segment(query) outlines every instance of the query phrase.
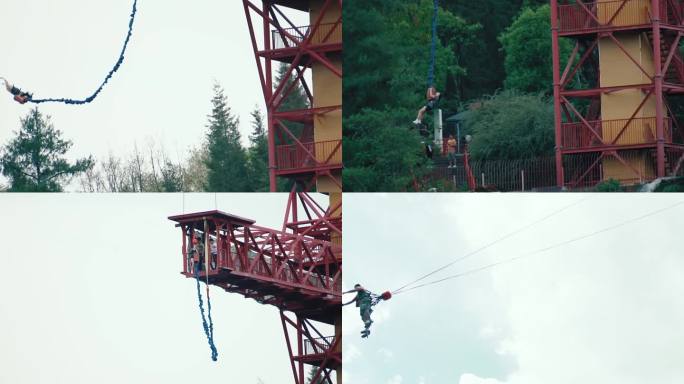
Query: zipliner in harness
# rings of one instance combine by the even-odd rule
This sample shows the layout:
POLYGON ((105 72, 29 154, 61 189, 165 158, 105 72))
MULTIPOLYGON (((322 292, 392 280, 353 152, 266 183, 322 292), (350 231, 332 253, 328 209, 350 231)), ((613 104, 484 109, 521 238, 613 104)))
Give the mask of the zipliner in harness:
MULTIPOLYGON (((370 328, 373 322, 371 318, 371 315, 373 311, 373 307, 380 303, 381 301, 388 300, 393 296, 389 291, 379 295, 371 292, 365 289, 356 290, 356 296, 355 300, 362 320, 364 324, 364 328, 361 332, 362 338, 367 338, 370 334, 370 328)), ((344 293, 351 293, 352 291, 344 293)), ((352 303, 350 302, 346 304, 352 303)))
POLYGON ((370 318, 370 315, 373 311, 373 307, 377 305, 381 302, 391 299, 392 295, 391 292, 387 291, 379 295, 368 291, 370 300, 365 309, 363 304, 360 305, 360 310, 362 318, 364 322, 365 328, 361 332, 362 338, 368 338, 370 334, 370 327, 373 322, 370 318), (364 308, 365 310, 368 317, 364 318, 364 308))

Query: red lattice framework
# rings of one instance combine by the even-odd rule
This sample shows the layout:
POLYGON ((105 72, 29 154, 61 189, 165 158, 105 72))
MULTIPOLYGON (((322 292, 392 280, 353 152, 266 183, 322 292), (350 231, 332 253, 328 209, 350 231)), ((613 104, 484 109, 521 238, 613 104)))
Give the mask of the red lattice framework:
POLYGON ((341 105, 336 105, 314 108, 314 95, 305 76, 314 63, 319 63, 336 76, 342 78, 342 68, 337 68, 329 57, 342 54, 342 13, 333 23, 323 23, 329 10, 337 3, 342 8, 342 0, 321 0, 322 8, 313 25, 297 26, 286 16, 281 6, 308 12, 309 2, 298 0, 261 1, 243 0, 244 9, 248 25, 259 76, 266 104, 268 119, 269 178, 271 191, 276 191, 276 176, 292 178, 302 181, 310 188, 319 176, 327 176, 341 187, 340 182, 332 173, 342 169, 342 140, 314 141, 313 128, 313 117, 341 109, 341 105), (308 107, 300 110, 282 110, 282 102, 295 91, 297 85, 301 85, 308 99, 308 107), (287 63, 286 75, 277 83, 273 77, 273 62, 287 63), (292 123, 300 124, 301 132, 293 132, 292 123), (261 32, 256 29, 256 21, 261 22, 261 32))
POLYGON ((333 243, 332 239, 342 234, 341 206, 324 209, 307 194, 293 192, 289 196, 283 227, 278 230, 257 226, 253 220, 214 210, 168 217, 181 228, 183 275, 194 279, 194 267, 200 262, 202 280, 219 287, 230 293, 237 293, 263 304, 273 305, 279 309, 287 347, 296 384, 305 384, 306 366, 314 367, 316 380, 333 384, 333 371, 341 367, 341 335, 323 335, 316 323, 333 325, 341 319, 341 285, 342 271, 341 246, 333 243), (196 255, 189 257, 187 248, 193 234, 203 236, 205 253, 203 257, 196 255), (211 241, 217 245, 212 253, 211 241))
POLYGON ((680 174, 684 150, 684 132, 680 123, 682 101, 675 99, 684 92, 684 62, 679 48, 684 30, 684 0, 626 0, 589 2, 581 0, 551 0, 551 9, 554 91, 557 185, 573 188, 594 185, 602 180, 602 160, 609 157, 615 158, 634 175, 633 182, 646 182, 650 178, 630 163, 628 158, 646 152, 652 159, 655 168, 652 173, 658 177, 680 174), (647 79, 644 83, 613 87, 599 87, 600 69, 598 59, 599 39, 610 39, 632 64, 637 66, 647 79), (601 95, 632 88, 642 92, 643 100, 629 118, 617 120, 603 120, 601 116, 601 95), (637 58, 633 57, 614 34, 629 31, 647 36, 653 50, 654 74, 649 73, 637 58), (574 39, 574 47, 569 57, 560 57, 559 38, 574 39), (637 117, 649 98, 655 98, 655 116, 637 117), (578 75, 590 86, 579 89, 575 80, 578 75), (614 137, 603 136, 605 130, 619 133, 614 137), (620 25, 613 25, 619 16, 620 25), (561 60, 568 64, 561 67, 561 60))

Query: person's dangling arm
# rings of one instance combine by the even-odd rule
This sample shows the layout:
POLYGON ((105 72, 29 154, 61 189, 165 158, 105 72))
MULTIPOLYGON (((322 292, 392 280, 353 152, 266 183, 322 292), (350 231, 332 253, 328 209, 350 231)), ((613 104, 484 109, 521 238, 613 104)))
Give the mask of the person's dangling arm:
POLYGON ((342 306, 344 306, 354 303, 357 299, 357 297, 354 297, 352 300, 346 303, 343 303, 342 306))

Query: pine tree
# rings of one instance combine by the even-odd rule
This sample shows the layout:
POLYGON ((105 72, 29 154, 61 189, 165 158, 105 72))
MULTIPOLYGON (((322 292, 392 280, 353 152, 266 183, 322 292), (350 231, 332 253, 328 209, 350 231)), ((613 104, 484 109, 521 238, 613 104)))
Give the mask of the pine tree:
MULTIPOLYGON (((309 102, 302 85, 299 81, 292 89, 282 102, 277 111, 282 111, 301 110, 309 107, 309 102)), ((304 125, 300 123, 288 122, 283 123, 294 136, 301 139, 304 125)), ((281 63, 277 70, 275 84, 280 84, 287 73, 289 65, 281 63)), ((285 91, 291 87, 297 74, 294 70, 290 77, 285 82, 283 89, 285 91)), ((279 142, 280 138, 277 134, 276 137, 276 145, 285 143, 279 142)), ((290 144, 289 135, 285 134, 282 136, 287 137, 285 142, 290 144)), ((307 141, 312 140, 312 138, 303 138, 302 140, 307 141)))
POLYGON ((206 190, 210 192, 240 192, 249 191, 249 185, 247 177, 247 155, 240 142, 241 137, 238 129, 239 123, 237 118, 231 114, 223 88, 218 84, 214 84, 214 96, 212 100, 212 112, 209 116, 207 139, 207 149, 208 153, 206 164, 208 170, 206 190))
POLYGON ((252 126, 253 130, 250 136, 250 146, 248 150, 248 173, 251 186, 251 190, 258 192, 269 192, 268 147, 268 142, 266 130, 264 125, 263 116, 258 108, 258 106, 251 112, 252 120, 252 126))
POLYGON ((72 142, 61 138, 62 132, 55 129, 48 116, 43 116, 36 107, 26 117, 21 120, 21 128, 14 139, 9 142, 3 149, 0 159, 0 166, 3 175, 9 179, 10 185, 7 191, 20 192, 60 192, 70 182, 72 178, 92 168, 94 161, 91 157, 80 159, 73 163, 68 162, 64 157, 72 145, 72 142))
MULTIPOLYGON (((280 105, 279 111, 297 110, 300 109, 308 108, 309 102, 301 83, 297 83, 280 105)), ((277 70, 275 84, 280 84, 289 69, 289 65, 281 62, 277 70)), ((297 72, 293 70, 292 74, 286 81, 283 91, 288 90, 295 80, 297 72)))
POLYGON ((319 376, 319 377, 315 382, 314 380, 315 370, 313 369, 311 369, 307 378, 307 384, 323 384, 325 383, 325 379, 323 377, 319 376))

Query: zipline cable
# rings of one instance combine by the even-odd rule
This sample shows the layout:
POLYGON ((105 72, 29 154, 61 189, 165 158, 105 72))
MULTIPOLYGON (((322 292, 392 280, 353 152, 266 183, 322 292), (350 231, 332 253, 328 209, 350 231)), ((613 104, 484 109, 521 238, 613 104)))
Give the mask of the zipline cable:
POLYGON ((483 251, 500 242, 524 231, 538 224, 543 222, 556 215, 564 211, 589 199, 589 197, 585 197, 572 203, 562 207, 541 218, 515 230, 480 247, 460 257, 455 259, 451 262, 428 273, 392 291, 393 293, 398 293, 408 287, 455 264, 483 251))
POLYGON ((123 62, 126 51, 131 37, 136 14, 137 12, 137 0, 134 0, 128 27, 128 32, 118 59, 114 66, 110 71, 101 84, 92 95, 82 100, 77 100, 65 98, 28 99, 28 101, 35 104, 50 102, 78 105, 86 104, 92 102, 98 95, 114 74, 119 69, 123 62))
POLYGON ((631 218, 617 224, 612 225, 599 230, 582 235, 560 242, 511 258, 488 264, 484 266, 473 269, 419 285, 406 289, 400 292, 394 292, 394 295, 411 291, 420 288, 425 287, 443 282, 465 276, 496 267, 497 266, 515 261, 541 253, 575 242, 623 227, 630 224, 664 212, 680 205, 684 204, 684 200, 671 205, 636 217, 631 218))

